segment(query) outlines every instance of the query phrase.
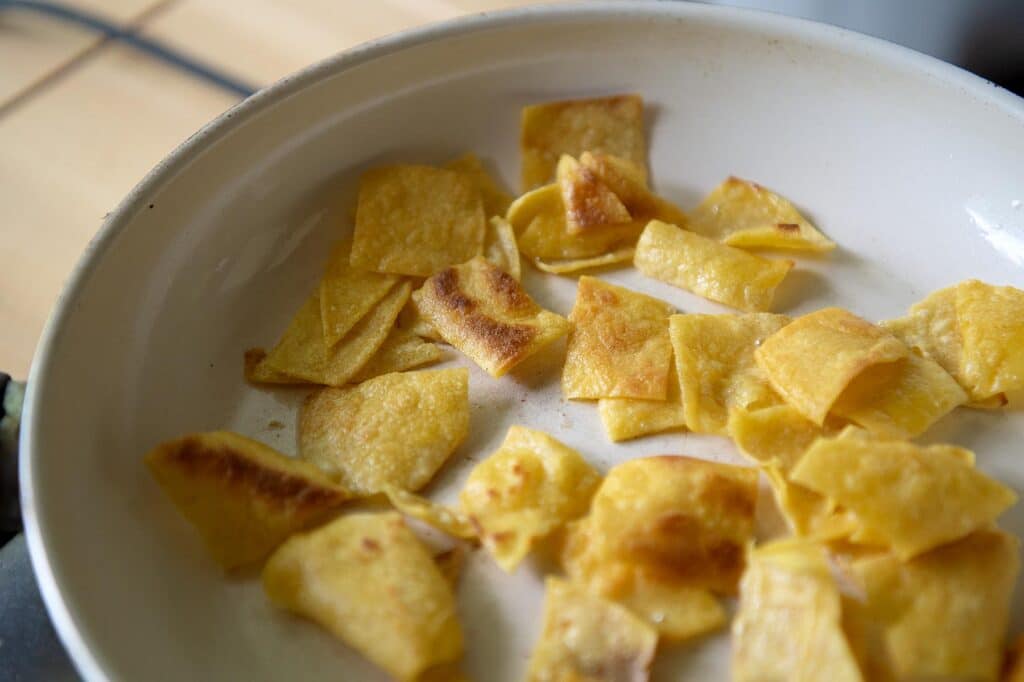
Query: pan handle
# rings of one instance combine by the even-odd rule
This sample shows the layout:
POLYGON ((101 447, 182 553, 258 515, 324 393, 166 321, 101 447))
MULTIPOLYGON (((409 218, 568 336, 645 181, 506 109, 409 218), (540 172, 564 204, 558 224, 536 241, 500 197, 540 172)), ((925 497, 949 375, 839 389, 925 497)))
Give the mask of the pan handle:
POLYGON ((21 522, 18 485, 18 440, 25 383, 13 380, 8 374, 0 372, 0 536, 5 537, 9 534, 21 531, 21 522))

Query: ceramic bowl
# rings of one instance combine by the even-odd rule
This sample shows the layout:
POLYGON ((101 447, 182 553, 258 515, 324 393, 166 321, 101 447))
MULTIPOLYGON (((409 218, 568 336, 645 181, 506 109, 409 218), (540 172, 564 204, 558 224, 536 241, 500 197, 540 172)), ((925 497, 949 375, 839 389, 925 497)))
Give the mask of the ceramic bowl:
MULTIPOLYGON (((57 631, 85 679, 168 680, 384 679, 380 672, 315 626, 272 609, 255 579, 226 580, 143 467, 142 455, 157 442, 191 431, 232 428, 294 454, 294 423, 303 391, 254 389, 242 380, 242 351, 249 346, 271 344, 320 275, 330 243, 350 229, 355 182, 363 168, 386 161, 440 162, 471 149, 493 164, 509 187, 517 186, 519 108, 537 101, 631 91, 647 99, 651 175, 658 190, 687 208, 730 173, 758 181, 794 200, 841 248, 829 258, 802 259, 779 292, 777 310, 797 314, 835 303, 871 319, 894 318, 933 289, 973 276, 1024 288, 1024 105, 1020 99, 956 68, 890 44, 827 26, 751 12, 683 3, 624 3, 520 10, 470 18, 393 36, 353 49, 285 79, 227 112, 172 153, 111 214, 56 305, 32 370, 22 438, 24 515, 33 564, 57 631)), ((451 501, 471 465, 494 449, 511 423, 540 427, 578 449, 601 469, 633 456, 670 452, 740 462, 732 444, 721 438, 676 433, 615 446, 605 439, 594 405, 561 400, 557 364, 539 362, 497 381, 474 369, 471 375, 471 436, 428 491, 437 499, 451 501)), ((467 566, 459 594, 472 680, 520 680, 539 627, 541 592, 538 568, 527 564, 508 577, 477 552, 467 566)), ((977 449, 979 468, 1024 491, 1024 416, 961 410, 925 435, 977 449)), ((729 638, 724 633, 666 653, 655 665, 655 679, 725 679, 729 638)), ((625 268, 601 276, 662 297, 687 312, 726 310, 625 268)), ((529 272, 525 285, 546 307, 568 313, 576 281, 529 272)), ((1024 511, 1010 511, 1003 526, 1024 532, 1024 511)))

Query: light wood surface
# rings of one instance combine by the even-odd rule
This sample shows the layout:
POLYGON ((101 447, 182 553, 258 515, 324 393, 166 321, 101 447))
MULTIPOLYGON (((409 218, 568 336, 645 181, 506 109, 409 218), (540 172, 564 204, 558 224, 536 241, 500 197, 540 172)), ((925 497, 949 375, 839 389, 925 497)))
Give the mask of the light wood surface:
MULTIPOLYGON (((107 214, 143 175, 188 135, 236 101, 235 95, 174 69, 116 41, 105 41, 90 31, 20 10, 0 10, 0 245, 0 370, 25 377, 42 327, 68 274, 107 214)), ((418 25, 480 11, 529 4, 528 0, 73 0, 69 3, 124 24, 136 24, 143 34, 173 46, 227 74, 262 86, 314 61, 370 39, 418 25)))

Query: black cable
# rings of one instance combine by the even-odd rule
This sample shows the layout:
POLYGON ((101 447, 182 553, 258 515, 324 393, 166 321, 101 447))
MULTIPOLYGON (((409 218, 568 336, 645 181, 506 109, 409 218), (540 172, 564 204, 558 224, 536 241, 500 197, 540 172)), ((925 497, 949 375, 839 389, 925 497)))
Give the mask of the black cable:
POLYGON ((34 11, 75 24, 89 28, 101 33, 108 38, 123 42, 174 67, 203 79, 210 83, 244 97, 248 97, 259 89, 255 86, 220 72, 193 59, 179 51, 147 38, 137 35, 133 30, 123 29, 96 15, 57 3, 34 0, 0 0, 0 10, 12 8, 34 11))

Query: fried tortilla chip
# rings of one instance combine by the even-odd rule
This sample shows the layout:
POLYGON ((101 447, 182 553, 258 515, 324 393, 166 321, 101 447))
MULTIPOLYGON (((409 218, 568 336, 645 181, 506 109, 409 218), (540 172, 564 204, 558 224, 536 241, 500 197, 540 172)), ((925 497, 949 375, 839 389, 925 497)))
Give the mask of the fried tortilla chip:
POLYGON ((768 337, 789 323, 790 317, 767 313, 753 313, 740 315, 681 314, 670 317, 670 333, 682 395, 688 429, 695 432, 726 435, 730 411, 737 409, 751 409, 778 404, 781 400, 768 384, 765 373, 754 361, 754 350, 768 337))
POLYGON ((769 309, 776 288, 793 266, 793 261, 771 260, 760 257, 657 220, 653 220, 647 224, 638 241, 634 264, 645 275, 668 283, 714 301, 747 311, 763 311, 769 309))
POLYGON ((643 169, 628 160, 602 153, 587 151, 580 156, 581 165, 590 171, 619 198, 633 219, 645 223, 650 220, 655 219, 685 227, 688 221, 683 211, 670 202, 652 193, 647 186, 643 169))
POLYGON ((851 511, 870 529, 886 539, 896 555, 905 560, 946 542, 951 542, 987 525, 1016 502, 1016 495, 1007 487, 976 470, 961 457, 949 451, 949 446, 919 446, 908 442, 872 440, 857 438, 820 439, 809 448, 791 473, 792 480, 830 498, 851 511))
POLYGON ((351 239, 346 239, 337 245, 331 253, 324 276, 319 285, 319 292, 324 341, 328 348, 332 348, 399 282, 397 276, 355 269, 350 265, 351 239))
POLYGON ((435 503, 428 499, 392 485, 385 485, 383 491, 394 508, 403 514, 420 521, 449 535, 463 539, 476 539, 476 532, 472 523, 460 510, 451 508, 435 503))
POLYGON ((955 543, 943 546, 904 563, 890 554, 868 557, 853 563, 854 573, 863 584, 867 597, 867 614, 882 630, 885 654, 872 662, 880 669, 874 678, 885 678, 884 671, 896 679, 998 679, 1004 639, 1010 613, 1011 599, 1019 567, 1019 540, 999 530, 980 530, 955 543))
POLYGON ((664 301, 584 275, 579 279, 576 300, 569 319, 574 325, 568 339, 567 356, 562 375, 562 393, 569 399, 593 399, 613 397, 639 398, 649 400, 665 400, 668 388, 668 373, 672 357, 672 348, 668 331, 668 318, 674 308, 664 301))
POLYGON ((504 216, 513 198, 508 192, 504 191, 487 171, 478 157, 471 153, 467 153, 462 156, 448 162, 443 166, 447 169, 461 173, 469 177, 479 193, 482 199, 485 217, 504 216))
POLYGON ((825 308, 799 318, 766 339, 755 351, 755 361, 765 372, 772 387, 791 405, 816 424, 822 424, 833 404, 854 378, 871 366, 898 360, 908 355, 908 348, 890 333, 842 309, 825 308))
POLYGON ((361 177, 351 257, 352 266, 362 270, 427 277, 448 266, 466 261, 482 253, 485 229, 485 218, 481 197, 473 179, 462 173, 425 166, 404 165, 375 168, 361 177))
MULTIPOLYGON (((986 323, 982 322, 989 300, 995 300, 999 295, 989 296, 991 290, 1002 289, 1009 298, 1015 298, 1013 288, 994 288, 976 281, 971 280, 932 293, 924 300, 912 305, 905 316, 884 322, 880 325, 893 333, 905 344, 934 360, 966 390, 970 398, 969 407, 990 410, 1005 407, 1008 402, 1006 391, 988 392, 993 387, 977 384, 978 379, 985 376, 993 377, 998 370, 981 359, 982 352, 972 351, 974 377, 968 376, 964 369, 967 356, 962 339, 961 322, 956 304, 958 297, 964 296, 969 309, 973 300, 981 303, 971 315, 979 322, 973 328, 978 334, 977 341, 985 337, 986 323)), ((1014 333, 1004 331, 1001 339, 994 341, 995 346, 1001 342, 1006 344, 994 353, 1007 352, 1010 359, 1016 345, 1010 339, 1014 333)), ((1006 317, 1012 331, 1015 318, 1011 312, 1006 317)), ((1008 306, 1000 303, 995 306, 997 315, 1008 306)))
POLYGON ((340 481, 348 489, 362 496, 383 492, 388 485, 411 491, 417 490, 426 484, 467 435, 469 422, 468 387, 468 369, 457 368, 386 374, 350 387, 324 389, 310 396, 303 407, 299 423, 300 455, 340 481))
POLYGON ((956 292, 956 311, 962 343, 960 359, 961 377, 969 394, 976 400, 983 400, 999 394, 1024 388, 1024 291, 1009 286, 997 287, 974 280, 969 280, 958 285, 956 292))
POLYGON ((265 445, 228 431, 190 434, 162 444, 146 455, 146 463, 154 477, 184 517, 197 528, 209 552, 225 568, 232 569, 254 564, 265 557, 290 535, 323 520, 349 498, 349 494, 308 463, 285 456, 265 445))
POLYGON ((313 532, 293 536, 278 549, 265 566, 262 578, 265 593, 275 605, 313 620, 399 680, 413 680, 430 667, 460 659, 464 647, 452 589, 429 554, 396 512, 348 514, 313 532))
POLYGON ((624 247, 624 248, 599 256, 588 258, 547 261, 537 258, 533 258, 533 264, 541 271, 559 275, 573 273, 583 270, 599 268, 632 261, 635 253, 635 247, 624 247))
POLYGON ((900 360, 870 367, 853 379, 831 408, 833 413, 847 419, 880 436, 892 438, 912 438, 924 432, 941 417, 967 401, 967 395, 953 377, 936 362, 912 352, 900 360))
POLYGON ((643 99, 636 95, 620 95, 610 97, 580 100, 557 101, 524 107, 521 116, 520 146, 522 157, 522 187, 525 192, 555 180, 557 162, 562 155, 578 157, 585 151, 605 152, 629 160, 642 169, 646 166, 646 148, 643 119, 643 99))
POLYGON ((289 376, 270 367, 266 361, 267 352, 261 348, 252 348, 246 350, 244 354, 244 375, 246 380, 252 383, 261 384, 304 385, 309 383, 309 381, 289 376))
POLYGON ((572 523, 562 553, 563 564, 567 566, 574 582, 585 586, 589 592, 621 604, 646 620, 667 640, 678 642, 705 634, 723 626, 727 620, 726 612, 719 600, 709 590, 689 586, 662 574, 646 571, 638 564, 595 556, 589 549, 590 536, 586 522, 572 523))
POLYGON ((443 342, 443 340, 431 323, 421 315, 414 301, 410 297, 409 301, 400 313, 397 321, 397 325, 404 330, 408 331, 415 335, 425 339, 438 342, 443 342))
POLYGON ((472 470, 460 495, 461 507, 474 525, 484 546, 504 570, 511 572, 524 558, 535 542, 547 536, 569 521, 586 513, 591 496, 601 478, 579 453, 542 432, 518 426, 512 426, 500 448, 472 470))
POLYGON ((739 451, 759 464, 774 466, 788 473, 813 443, 819 438, 830 434, 834 430, 812 423, 790 405, 775 405, 756 409, 739 408, 730 412, 728 423, 728 434, 734 441, 739 451))
POLYGON ((351 380, 354 383, 359 383, 380 375, 404 371, 439 361, 445 355, 438 345, 424 340, 412 332, 395 325, 390 332, 379 349, 351 380))
POLYGON ((571 234, 568 230, 567 213, 558 185, 552 183, 521 196, 510 206, 507 217, 517 236, 520 251, 526 256, 547 261, 554 261, 591 259, 634 246, 643 228, 643 222, 636 221, 594 229, 581 234, 571 234))
POLYGON ((880 322, 879 325, 892 333, 909 347, 918 351, 926 357, 935 361, 961 383, 959 359, 961 346, 959 328, 956 313, 956 287, 952 286, 936 291, 910 308, 908 315, 902 318, 880 322))
POLYGON ((836 244, 826 237, 801 215, 789 201, 755 183, 731 176, 713 190, 691 215, 687 228, 706 237, 737 247, 787 249, 822 252, 834 249, 836 244))
POLYGON ((589 535, 584 552, 578 556, 567 555, 566 569, 570 577, 582 579, 598 567, 618 562, 629 562, 666 583, 732 593, 742 572, 744 551, 752 536, 758 484, 758 470, 678 456, 656 456, 627 461, 611 469, 593 498, 589 514, 576 528, 589 535))
POLYGON ((589 169, 583 166, 571 156, 563 155, 558 163, 556 174, 566 212, 567 230, 569 234, 579 234, 604 227, 630 223, 632 219, 629 212, 617 196, 589 169))
POLYGON ((484 257, 489 261, 509 274, 518 282, 521 278, 521 269, 520 256, 514 232, 510 223, 500 216, 493 216, 489 221, 485 238, 484 257))
POLYGON ((677 373, 673 362, 669 368, 666 400, 648 400, 632 398, 601 398, 598 403, 598 412, 609 439, 616 442, 685 427, 686 423, 685 412, 677 373))
POLYGON ((530 660, 526 680, 530 682, 641 682, 648 678, 648 669, 655 653, 658 636, 652 627, 623 607, 591 594, 580 587, 559 578, 549 577, 545 581, 546 590, 543 629, 530 660))
POLYGON ((278 343, 264 359, 268 366, 277 372, 313 383, 335 386, 343 385, 356 375, 384 343, 400 311, 410 297, 411 286, 407 281, 397 285, 332 348, 328 349, 324 343, 319 295, 315 294, 307 300, 291 322, 278 343))
POLYGON ((864 541, 872 538, 856 538, 856 534, 868 532, 860 521, 851 511, 839 507, 831 500, 808 488, 790 480, 777 465, 770 465, 762 469, 767 477, 778 507, 789 528, 795 535, 824 541, 848 538, 852 541, 862 544, 878 544, 864 541))
POLYGON ((502 376, 519 363, 567 333, 570 325, 564 318, 540 307, 510 275, 482 258, 475 258, 467 263, 446 269, 429 278, 414 295, 414 300, 420 312, 447 342, 464 353, 494 377, 502 376))
POLYGON ((733 623, 732 679, 741 682, 767 681, 808 682, 827 680, 834 682, 859 682, 864 679, 853 650, 844 632, 841 594, 830 571, 825 552, 820 545, 803 540, 786 539, 771 543, 751 552, 748 560, 749 566, 741 582, 739 611, 733 623))
POLYGON ((830 539, 847 536, 859 528, 856 518, 845 510, 840 509, 829 499, 788 479, 789 473, 805 452, 818 438, 835 432, 833 425, 819 426, 809 421, 789 405, 778 405, 751 410, 739 409, 731 411, 728 424, 728 433, 742 453, 762 465, 781 513, 793 533, 800 536, 830 539))

